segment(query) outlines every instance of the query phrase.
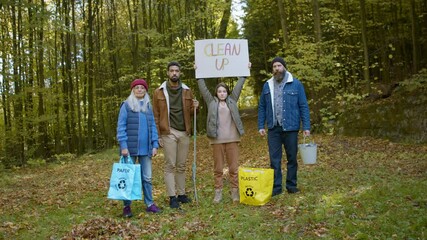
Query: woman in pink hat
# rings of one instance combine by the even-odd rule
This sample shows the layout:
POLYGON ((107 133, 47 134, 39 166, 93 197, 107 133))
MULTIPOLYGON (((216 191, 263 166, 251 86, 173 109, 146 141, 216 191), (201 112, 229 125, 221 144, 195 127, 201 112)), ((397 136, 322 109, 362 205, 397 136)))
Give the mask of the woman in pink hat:
MULTIPOLYGON (((133 162, 139 161, 141 168, 142 188, 144 196, 144 202, 147 207, 145 211, 155 213, 161 211, 154 203, 152 193, 152 162, 151 158, 157 154, 157 150, 159 146, 157 129, 155 123, 153 112, 148 93, 148 85, 144 79, 136 79, 131 84, 131 92, 129 96, 121 105, 118 118, 117 133, 117 138, 120 145, 121 156, 126 156, 131 155, 133 162)), ((124 201, 123 217, 132 217, 131 205, 131 201, 124 201)))

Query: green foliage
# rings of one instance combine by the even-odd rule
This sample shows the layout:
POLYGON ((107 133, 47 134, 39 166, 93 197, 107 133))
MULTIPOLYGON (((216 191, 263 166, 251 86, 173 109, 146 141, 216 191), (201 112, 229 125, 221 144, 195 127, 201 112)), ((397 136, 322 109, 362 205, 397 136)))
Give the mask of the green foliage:
POLYGON ((258 104, 258 98, 252 94, 254 90, 250 82, 251 79, 247 79, 241 93, 238 103, 240 109, 251 108, 252 108, 258 104))
POLYGON ((427 103, 427 89, 424 84, 427 74, 423 69, 420 74, 413 77, 400 83, 385 87, 377 86, 381 94, 360 96, 348 95, 349 99, 342 99, 342 107, 336 127, 337 133, 352 136, 368 135, 374 137, 386 138, 396 142, 419 143, 425 143, 427 135, 425 131, 419 131, 425 128, 425 123, 424 119, 427 119, 427 112, 424 107, 427 103))
POLYGON ((321 108, 320 111, 321 120, 320 124, 316 125, 315 124, 315 129, 317 129, 321 131, 329 134, 333 134, 334 132, 334 127, 336 119, 339 114, 335 112, 334 112, 329 108, 321 108))
POLYGON ((72 162, 76 160, 77 156, 74 154, 68 153, 64 153, 66 154, 56 154, 52 156, 52 157, 47 160, 50 162, 61 163, 72 162))
POLYGON ((399 85, 406 89, 407 91, 411 92, 415 90, 424 89, 426 89, 427 87, 427 69, 424 68, 417 74, 406 80, 399 83, 399 85))
MULTIPOLYGON (((220 21, 224 12, 229 6, 224 2, 210 1, 188 1, 177 4, 163 1, 158 2, 154 1, 140 3, 120 1, 113 4, 104 4, 95 1, 90 5, 80 1, 67 2, 23 3, 18 7, 10 1, 3 4, 0 18, 5 20, 0 30, 1 74, 2 109, 0 131, 12 133, 7 137, 3 137, 0 147, 2 164, 8 167, 25 164, 26 159, 31 159, 69 152, 80 154, 90 151, 108 148, 116 144, 114 137, 119 103, 129 95, 129 83, 135 78, 145 78, 148 82, 151 92, 166 79, 166 65, 169 61, 178 60, 183 66, 183 80, 195 89, 193 64, 194 60, 194 39, 217 38, 220 21), (4 126, 7 121, 11 126, 4 126)), ((228 37, 239 38, 235 21, 228 21, 228 37)))
MULTIPOLYGON (((334 133, 333 124, 335 119, 343 110, 343 106, 348 106, 379 90, 379 95, 388 94, 378 88, 376 84, 390 84, 408 76, 408 63, 412 61, 411 57, 405 59, 404 51, 413 51, 406 46, 412 45, 410 34, 409 14, 410 2, 400 3, 373 0, 366 2, 368 27, 367 31, 369 58, 370 82, 362 81, 364 60, 361 45, 360 3, 356 1, 339 2, 330 0, 318 1, 320 6, 321 32, 321 42, 316 42, 313 24, 313 7, 310 1, 296 1, 289 6, 284 0, 285 13, 281 17, 277 7, 277 2, 252 0, 247 0, 246 17, 244 27, 244 36, 248 39, 255 81, 254 86, 254 92, 257 96, 261 90, 263 81, 269 77, 271 69, 270 62, 274 56, 283 56, 288 64, 289 71, 303 82, 309 99, 313 125, 316 131, 334 133), (285 43, 283 39, 283 30, 280 22, 281 18, 285 18, 289 43, 285 43), (404 13, 398 16, 397 12, 404 13), (403 25, 408 28, 402 29, 403 25)), ((418 37, 417 41, 421 41, 425 35, 418 37)))
MULTIPOLYGON (((118 105, 129 93, 129 82, 136 77, 145 78, 149 83, 151 92, 166 79, 165 68, 168 61, 177 60, 183 64, 183 78, 190 87, 197 88, 194 80, 194 40, 218 37, 222 17, 228 2, 211 0, 203 1, 186 0, 176 3, 172 1, 119 1, 112 4, 93 2, 91 6, 81 1, 62 2, 58 1, 36 2, 32 3, 7 1, 1 5, 0 19, 4 19, 0 28, 1 76, 2 110, 0 132, 9 135, 1 137, 0 154, 3 165, 24 165, 27 159, 36 159, 55 154, 70 152, 79 154, 96 149, 108 148, 115 144, 114 134, 118 105), (94 89, 89 91, 93 83, 94 89)), ((366 0, 370 82, 362 81, 364 61, 361 46, 360 2, 356 0, 341 1, 329 0, 318 1, 320 6, 321 42, 315 42, 313 2, 304 0, 283 1, 284 12, 281 16, 276 0, 243 0, 243 4, 246 15, 243 19, 243 36, 238 31, 236 23, 232 20, 228 22, 226 38, 248 38, 252 77, 247 80, 248 90, 244 90, 241 102, 242 107, 255 106, 264 81, 269 78, 271 70, 270 61, 276 55, 284 56, 292 73, 304 83, 309 98, 313 124, 319 132, 334 132, 330 124, 341 111, 340 107, 368 94, 385 93, 376 85, 397 82, 413 73, 410 66, 413 62, 413 43, 418 46, 419 69, 426 64, 425 57, 425 11, 421 0, 413 0, 415 13, 414 35, 417 39, 412 39, 411 1, 392 1, 366 0), (290 42, 284 42, 284 30, 290 42), (286 31, 282 28, 282 21, 286 26, 286 31)), ((412 85, 415 89, 419 82, 415 81, 412 85)))
POLYGON ((44 159, 29 159, 27 163, 29 167, 38 167, 42 166, 46 164, 46 160, 44 159))
MULTIPOLYGON (((357 104, 366 97, 368 96, 366 95, 362 95, 350 93, 344 93, 344 94, 336 96, 336 102, 342 107, 355 105, 357 104)), ((345 109, 340 109, 343 110, 345 109)))

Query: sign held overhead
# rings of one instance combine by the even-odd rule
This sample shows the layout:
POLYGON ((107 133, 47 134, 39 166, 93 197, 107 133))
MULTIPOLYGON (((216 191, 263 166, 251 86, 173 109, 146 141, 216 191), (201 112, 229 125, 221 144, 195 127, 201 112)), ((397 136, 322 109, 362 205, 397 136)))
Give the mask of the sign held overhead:
POLYGON ((196 72, 196 78, 205 78, 228 77, 239 77, 250 76, 250 69, 248 68, 249 60, 248 44, 246 39, 207 39, 203 40, 195 40, 195 63, 197 67, 196 72))

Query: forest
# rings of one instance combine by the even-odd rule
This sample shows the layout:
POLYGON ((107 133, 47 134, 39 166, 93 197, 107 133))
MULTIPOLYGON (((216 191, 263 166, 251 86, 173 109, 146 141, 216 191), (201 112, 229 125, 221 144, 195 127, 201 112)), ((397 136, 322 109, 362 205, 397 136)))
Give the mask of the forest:
MULTIPOLYGON (((178 60, 183 67, 183 81, 195 91, 197 99, 201 99, 194 76, 194 40, 216 38, 247 39, 252 69, 239 104, 243 108, 256 108, 260 88, 271 72, 270 62, 276 55, 284 57, 292 74, 300 79, 305 86, 310 107, 313 132, 334 133, 332 123, 342 112, 341 106, 354 104, 360 100, 387 96, 391 87, 426 68, 427 42, 427 0, 276 0, 144 0, 2 0, 0 4, 0 113, 0 162, 4 167, 23 166, 32 158, 53 161, 59 156, 69 154, 78 155, 109 149, 117 145, 115 138, 119 104, 129 95, 129 83, 136 78, 147 79, 150 93, 166 79, 166 66, 169 61, 178 60), (237 18, 233 13, 237 5, 242 7, 243 13, 237 18)), ((232 85, 235 79, 217 79, 211 82, 224 81, 232 85)), ((198 122, 198 130, 203 133, 204 120, 198 122)), ((200 118, 205 114, 202 107, 200 118)))
MULTIPOLYGON (((427 0, 0 0, 0 239, 265 239, 427 239, 427 107, 427 0), (240 143, 239 167, 270 168, 267 139, 259 134, 257 128, 257 111, 259 95, 264 82, 271 77, 271 61, 276 55, 285 58, 289 71, 303 83, 309 102, 312 138, 317 145, 317 163, 308 165, 298 159, 298 186, 300 193, 275 195, 263 207, 232 202, 227 170, 224 168, 224 197, 222 202, 213 205, 214 187, 211 146, 206 136, 206 108, 198 91, 194 68, 196 39, 247 39, 251 69, 238 103, 245 131, 240 143), (197 119, 197 134, 192 136, 187 169, 186 194, 194 200, 179 209, 171 209, 164 182, 164 158, 163 147, 152 160, 153 199, 162 211, 157 214, 148 213, 142 200, 132 204, 134 216, 130 219, 122 217, 123 202, 107 198, 113 163, 117 163, 119 153, 116 135, 119 107, 129 94, 131 81, 140 77, 147 80, 149 96, 167 77, 166 66, 169 61, 179 61, 182 66, 183 80, 194 92, 201 104, 197 119)), ((206 82, 210 90, 221 81, 232 87, 238 78, 213 78, 206 82)))

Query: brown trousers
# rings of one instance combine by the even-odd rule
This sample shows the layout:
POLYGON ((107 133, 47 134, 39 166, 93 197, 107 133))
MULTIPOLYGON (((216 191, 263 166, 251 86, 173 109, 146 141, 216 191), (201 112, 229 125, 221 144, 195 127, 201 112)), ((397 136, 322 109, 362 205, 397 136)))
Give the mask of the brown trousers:
POLYGON ((214 166, 215 189, 223 189, 223 170, 225 161, 227 161, 229 170, 229 179, 231 188, 238 188, 238 171, 239 161, 238 163, 239 155, 239 151, 238 142, 230 142, 232 143, 213 144, 212 146, 213 150, 214 166))

